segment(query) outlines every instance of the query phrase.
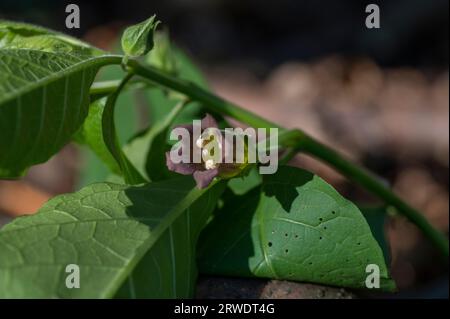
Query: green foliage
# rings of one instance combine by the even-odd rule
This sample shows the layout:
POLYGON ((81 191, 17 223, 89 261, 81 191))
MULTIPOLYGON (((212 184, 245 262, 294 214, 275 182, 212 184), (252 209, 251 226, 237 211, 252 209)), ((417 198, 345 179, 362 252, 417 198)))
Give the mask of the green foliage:
POLYGON ((152 49, 154 44, 153 35, 154 31, 159 23, 156 19, 156 15, 154 15, 146 20, 138 24, 126 28, 122 36, 121 42, 124 53, 128 56, 132 57, 136 57, 141 56, 146 54, 152 49))
POLYGON ((137 187, 105 183, 93 184, 75 193, 56 197, 43 206, 35 215, 19 218, 4 227, 0 233, 0 298, 98 298, 113 297, 120 288, 119 296, 138 297, 187 297, 192 295, 195 279, 195 246, 198 233, 209 216, 224 186, 220 184, 205 191, 197 189, 190 178, 185 177, 137 187), (65 267, 69 264, 76 264, 80 266, 81 280, 79 289, 67 289, 65 285, 65 267), (153 270, 146 273, 143 269, 153 270))
POLYGON ((366 265, 372 263, 379 265, 383 290, 396 288, 389 275, 380 245, 387 252, 383 234, 384 215, 364 210, 364 216, 356 206, 338 194, 330 185, 311 173, 293 167, 280 167, 276 174, 261 177, 255 165, 246 176, 233 179, 227 183, 219 180, 204 190, 196 189, 191 176, 180 177, 166 168, 165 152, 171 148, 167 137, 172 126, 202 118, 206 110, 215 116, 221 128, 230 127, 223 115, 232 116, 239 121, 252 118, 266 128, 270 123, 209 93, 207 84, 201 73, 184 53, 170 43, 166 33, 153 33, 159 22, 153 17, 124 31, 121 44, 125 55, 111 55, 73 38, 43 28, 0 20, 0 174, 0 178, 18 178, 32 165, 45 162, 72 139, 86 146, 98 158, 88 162, 82 183, 97 181, 75 193, 55 197, 33 215, 17 219, 0 230, 0 297, 27 298, 31 297, 52 298, 188 298, 194 295, 197 272, 196 251, 198 238, 202 229, 199 257, 200 270, 206 273, 303 281, 355 288, 364 287, 366 265), (78 264, 81 272, 80 289, 68 289, 65 284, 68 264, 78 264), (98 79, 113 81, 96 83, 97 90, 91 87, 97 73, 105 65, 98 79), (140 65, 134 57, 149 53, 140 65), (144 109, 130 109, 139 101, 144 109), (146 72, 136 72, 136 65, 146 72), (148 125, 136 134, 143 124, 148 125), (113 179, 118 183, 104 182, 113 179))
POLYGON ((340 195, 328 184, 318 177, 301 169, 290 167, 279 167, 277 174, 265 176, 262 186, 240 196, 234 195, 225 200, 225 204, 205 230, 200 241, 200 268, 204 273, 238 276, 253 276, 286 280, 306 281, 353 288, 365 288, 366 268, 367 264, 376 264, 380 267, 381 288, 391 290, 395 288, 394 282, 390 279, 381 250, 372 235, 369 227, 358 208, 340 195))
POLYGON ((66 53, 89 56, 105 54, 101 50, 69 36, 47 29, 29 24, 13 22, 0 19, 0 48, 17 49, 27 49, 47 52, 66 53))
POLYGON ((102 162, 106 164, 111 172, 118 175, 121 175, 121 169, 117 162, 109 150, 104 141, 102 124, 103 114, 107 98, 102 98, 91 103, 88 115, 80 129, 74 137, 77 142, 88 146, 92 149, 102 162))
POLYGON ((101 125, 103 134, 103 140, 107 148, 116 161, 121 170, 121 174, 124 178, 125 182, 131 184, 137 184, 145 182, 145 180, 136 169, 129 161, 127 157, 122 150, 118 139, 115 127, 114 114, 115 107, 118 96, 130 77, 126 77, 115 91, 107 98, 103 112, 101 125))
POLYGON ((66 144, 82 124, 88 112, 89 99, 88 92, 98 68, 113 61, 113 57, 106 55, 87 55, 87 45, 81 46, 67 38, 47 33, 39 28, 34 30, 32 26, 0 22, 0 132, 0 178, 15 178, 21 176, 28 167, 46 161, 66 144))
POLYGON ((167 143, 167 136, 170 128, 174 120, 183 108, 184 105, 180 103, 172 109, 170 113, 167 114, 165 118, 151 126, 146 132, 136 137, 124 147, 124 153, 127 154, 133 164, 142 175, 152 181, 156 181, 165 179, 173 175, 168 170, 165 164, 165 152, 169 150, 169 147, 167 143))
MULTIPOLYGON (((137 105, 137 99, 135 90, 131 90, 124 88, 116 101, 116 105, 114 111, 114 120, 118 142, 122 145, 126 144, 139 129, 141 124, 139 120, 142 119, 142 108, 137 105)), ((107 180, 111 172, 119 176, 120 170, 113 167, 117 164, 112 165, 106 157, 112 157, 108 150, 106 155, 99 154, 104 147, 100 147, 89 143, 85 143, 85 147, 80 148, 83 168, 80 175, 78 183, 78 188, 88 185, 94 182, 101 182, 107 180)), ((98 73, 95 84, 104 83, 109 84, 113 82, 118 83, 117 79, 123 78, 126 74, 120 66, 116 65, 112 65, 101 69, 98 73)), ((95 116, 91 109, 100 110, 99 108, 103 108, 109 93, 104 93, 97 96, 91 94, 91 103, 89 114, 83 126, 94 124, 88 119, 95 116), (103 97, 105 99, 101 102, 97 101, 103 97)), ((99 133, 101 133, 101 117, 98 117, 95 123, 99 129, 99 133)), ((96 135, 101 138, 102 134, 96 135)))

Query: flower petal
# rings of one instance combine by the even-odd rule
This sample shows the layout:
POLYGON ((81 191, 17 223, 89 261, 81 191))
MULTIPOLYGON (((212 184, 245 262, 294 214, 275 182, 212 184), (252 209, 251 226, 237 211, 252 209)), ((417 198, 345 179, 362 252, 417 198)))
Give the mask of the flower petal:
POLYGON ((201 171, 195 171, 193 175, 197 185, 197 187, 201 189, 207 187, 218 174, 219 172, 218 167, 214 169, 207 170, 201 171))
POLYGON ((174 129, 179 128, 183 128, 187 130, 188 132, 192 134, 193 132, 193 125, 191 124, 182 124, 174 126, 174 129))
POLYGON ((201 121, 201 126, 202 130, 206 129, 211 127, 218 128, 218 125, 216 121, 211 115, 207 113, 203 119, 201 121))
POLYGON ((170 155, 170 151, 169 151, 165 153, 166 157, 166 165, 169 170, 180 174, 186 175, 190 175, 192 174, 200 168, 202 167, 201 164, 189 163, 175 163, 171 160, 170 155))

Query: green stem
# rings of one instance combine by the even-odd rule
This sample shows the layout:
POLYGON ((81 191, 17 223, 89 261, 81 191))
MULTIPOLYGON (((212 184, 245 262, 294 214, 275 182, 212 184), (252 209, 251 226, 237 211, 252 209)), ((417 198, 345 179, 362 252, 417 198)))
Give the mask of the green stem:
POLYGON ((90 91, 90 95, 103 95, 105 96, 110 94, 114 92, 120 84, 122 80, 110 80, 106 81, 100 81, 94 82, 91 86, 90 91))
POLYGON ((445 256, 449 256, 449 250, 448 239, 440 232, 433 227, 421 213, 406 203, 396 195, 375 175, 366 169, 350 162, 341 155, 329 147, 315 140, 301 131, 291 130, 290 140, 285 142, 292 145, 298 151, 302 151, 311 155, 317 158, 333 167, 339 172, 354 182, 362 186, 367 190, 380 198, 386 203, 396 208, 396 210, 407 218, 419 228, 438 248, 445 256))
POLYGON ((254 127, 267 128, 274 128, 279 126, 240 107, 219 97, 212 94, 189 81, 173 77, 152 67, 142 65, 135 60, 129 60, 127 66, 137 75, 139 75, 157 84, 182 93, 189 97, 192 100, 198 101, 203 103, 204 107, 216 112, 232 117, 248 124, 254 127))
MULTIPOLYGON (((113 93, 117 89, 120 84, 122 80, 109 80, 107 81, 97 81, 92 84, 89 92, 91 97, 95 97, 95 99, 101 98, 109 95, 113 93)), ((147 84, 142 82, 142 80, 135 80, 131 79, 125 86, 125 88, 133 87, 134 88, 146 88, 150 86, 147 84)))
POLYGON ((138 184, 146 182, 145 178, 137 171, 123 151, 118 140, 115 126, 114 115, 116 102, 120 93, 128 82, 135 74, 129 73, 123 80, 122 79, 114 92, 108 96, 103 112, 102 123, 103 139, 105 144, 109 151, 116 161, 122 172, 125 182, 132 185, 138 184))
POLYGON ((440 250, 444 255, 448 257, 449 251, 448 241, 446 237, 432 226, 424 217, 421 213, 411 207, 397 196, 371 173, 345 159, 335 151, 315 140, 300 130, 295 130, 289 131, 232 103, 212 94, 207 91, 188 81, 181 79, 172 77, 154 68, 142 65, 135 60, 128 60, 127 65, 130 71, 147 79, 157 84, 182 93, 189 97, 192 100, 201 102, 206 109, 232 117, 237 120, 246 123, 251 126, 259 128, 279 128, 281 131, 279 137, 279 144, 284 147, 294 148, 298 151, 301 150, 327 163, 348 178, 367 189, 369 191, 397 209, 398 212, 406 217, 420 228, 423 232, 440 250))
POLYGON ((284 165, 288 164, 288 163, 298 152, 299 151, 295 148, 288 148, 285 153, 280 159, 278 163, 280 165, 284 165))

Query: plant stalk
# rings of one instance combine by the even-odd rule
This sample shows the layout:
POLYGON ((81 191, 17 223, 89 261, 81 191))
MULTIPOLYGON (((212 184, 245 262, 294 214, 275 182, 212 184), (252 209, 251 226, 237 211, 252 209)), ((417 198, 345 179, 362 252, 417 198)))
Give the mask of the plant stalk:
POLYGON ((253 127, 260 128, 280 128, 279 144, 284 147, 290 147, 309 154, 330 165, 350 180, 360 185, 393 207, 413 223, 433 242, 443 255, 448 258, 449 252, 448 239, 431 225, 422 214, 407 204, 382 183, 378 178, 367 170, 352 163, 330 148, 312 138, 300 130, 287 130, 257 115, 219 97, 186 80, 175 78, 152 67, 143 65, 131 58, 127 63, 127 67, 134 73, 157 84, 184 94, 192 100, 201 102, 206 109, 232 117, 253 127))

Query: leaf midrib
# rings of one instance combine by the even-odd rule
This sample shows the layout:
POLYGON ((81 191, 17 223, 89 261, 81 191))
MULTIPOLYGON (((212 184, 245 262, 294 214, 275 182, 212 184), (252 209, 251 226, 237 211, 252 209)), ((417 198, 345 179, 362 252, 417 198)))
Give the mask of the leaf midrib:
MULTIPOLYGON (((0 105, 8 102, 17 98, 17 97, 32 91, 40 87, 45 86, 52 82, 60 79, 66 76, 77 72, 82 70, 86 67, 95 66, 102 66, 110 64, 120 64, 122 60, 122 56, 120 55, 107 54, 100 56, 95 56, 83 61, 75 63, 67 68, 57 72, 53 73, 27 85, 17 90, 10 94, 6 94, 0 101, 0 105)), ((3 52, 8 51, 12 52, 17 51, 25 51, 30 52, 43 53, 43 51, 38 50, 26 49, 2 49, 3 52)), ((49 52, 45 52, 47 54, 53 54, 49 52)))
POLYGON ((183 212, 206 192, 209 188, 201 190, 195 187, 171 210, 167 214, 163 220, 158 224, 152 232, 152 235, 145 239, 141 246, 137 248, 136 253, 133 258, 131 258, 129 263, 123 268, 118 277, 111 285, 109 291, 105 291, 104 296, 107 298, 112 298, 117 291, 128 277, 129 275, 152 246, 183 212))

